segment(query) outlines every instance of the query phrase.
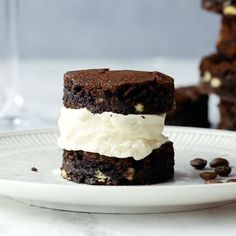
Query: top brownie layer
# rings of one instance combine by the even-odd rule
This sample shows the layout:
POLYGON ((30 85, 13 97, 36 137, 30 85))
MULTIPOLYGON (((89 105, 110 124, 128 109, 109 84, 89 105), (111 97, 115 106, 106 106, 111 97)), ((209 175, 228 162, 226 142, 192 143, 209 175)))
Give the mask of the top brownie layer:
POLYGON ((207 10, 210 11, 217 13, 223 14, 229 16, 236 16, 236 0, 202 0, 202 7, 207 10))
POLYGON ((177 88, 175 92, 175 97, 177 103, 177 100, 180 104, 181 103, 189 101, 195 102, 203 97, 207 96, 203 94, 202 94, 198 86, 189 86, 185 87, 181 87, 177 88))
POLYGON ((94 113, 101 113, 107 111, 124 114, 161 114, 172 110, 174 106, 174 80, 170 77, 159 72, 148 72, 140 71, 122 70, 96 69, 92 69, 88 70, 68 71, 64 76, 64 92, 63 101, 66 108, 78 109, 79 108, 86 108, 94 113))

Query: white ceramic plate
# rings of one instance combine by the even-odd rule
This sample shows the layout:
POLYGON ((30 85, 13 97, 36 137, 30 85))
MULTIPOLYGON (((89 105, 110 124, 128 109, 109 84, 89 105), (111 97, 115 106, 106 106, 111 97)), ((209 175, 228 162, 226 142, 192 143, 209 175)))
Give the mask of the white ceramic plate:
MULTIPOLYGON (((193 169, 189 164, 190 160, 197 157, 205 158, 209 160, 219 156, 227 158, 230 161, 231 165, 236 167, 236 132, 232 132, 203 129, 175 127, 166 127, 165 132, 174 143, 176 155, 175 156, 176 163, 174 180, 162 184, 146 186, 91 186, 83 184, 76 184, 65 180, 61 178, 58 172, 61 164, 61 150, 57 147, 56 142, 58 134, 57 130, 41 130, 7 133, 0 134, 0 194, 10 197, 19 201, 39 206, 66 210, 92 212, 119 213, 145 213, 172 212, 207 208, 224 204, 236 200, 236 183, 231 183, 206 185, 199 177, 199 171, 193 169), (38 168, 38 172, 32 172, 30 168, 34 166, 38 168)), ((236 172, 236 168, 232 171, 231 178, 235 177, 236 172)))

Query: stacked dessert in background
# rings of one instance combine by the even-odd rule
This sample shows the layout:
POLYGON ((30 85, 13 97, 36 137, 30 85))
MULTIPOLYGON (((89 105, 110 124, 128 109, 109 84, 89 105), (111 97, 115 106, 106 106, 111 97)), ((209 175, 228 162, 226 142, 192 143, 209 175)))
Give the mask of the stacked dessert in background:
POLYGON ((164 126, 165 117, 165 113, 169 112, 174 109, 174 82, 172 78, 159 72, 130 71, 126 70, 120 71, 114 71, 107 69, 92 69, 67 72, 64 77, 64 90, 63 103, 64 103, 59 120, 59 124, 60 136, 58 140, 58 144, 63 150, 63 162, 61 170, 61 174, 65 179, 79 183, 102 185, 132 185, 151 184, 163 182, 168 180, 174 175, 174 151, 172 142, 162 134, 164 126))
POLYGON ((208 120, 208 95, 202 93, 199 87, 200 86, 189 86, 187 87, 181 87, 176 89, 175 92, 175 98, 176 106, 175 110, 172 111, 167 114, 166 120, 166 124, 169 125, 181 126, 196 127, 209 128, 210 124, 208 120))
POLYGON ((202 5, 204 9, 208 10, 222 15, 222 23, 219 37, 216 46, 217 52, 202 59, 200 66, 201 80, 201 88, 207 95, 212 93, 218 95, 220 98, 219 110, 220 114, 220 121, 218 127, 222 129, 236 130, 236 0, 202 0, 202 5))

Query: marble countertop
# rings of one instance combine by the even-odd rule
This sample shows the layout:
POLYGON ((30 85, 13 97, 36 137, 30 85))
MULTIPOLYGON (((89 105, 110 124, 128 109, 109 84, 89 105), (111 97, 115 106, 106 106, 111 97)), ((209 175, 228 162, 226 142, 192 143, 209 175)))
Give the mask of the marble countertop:
MULTIPOLYGON (((137 236, 146 235, 150 236, 163 235, 174 236, 186 234, 187 235, 197 235, 201 234, 216 235, 234 235, 236 227, 236 202, 232 204, 212 209, 190 212, 162 214, 143 214, 135 215, 113 214, 94 214, 70 212, 46 209, 25 205, 4 197, 0 197, 0 235, 12 236, 19 235, 26 236, 36 235, 65 236, 69 235, 86 236, 129 236, 133 235, 137 236)), ((176 85, 195 84, 198 80, 197 59, 191 60, 165 59, 141 60, 129 60, 125 61, 113 60, 93 60, 63 61, 30 61, 22 62, 20 73, 20 90, 25 100, 24 106, 20 115, 20 122, 12 123, 12 121, 0 121, 0 131, 26 129, 57 127, 57 118, 60 110, 62 91, 62 76, 65 71, 77 68, 102 67, 142 69, 149 70, 160 70, 169 74, 176 78, 176 85)))
POLYGON ((64 236, 68 235, 87 236, 141 236, 145 235, 152 236, 161 235, 165 236, 188 235, 194 236, 203 234, 212 235, 234 235, 236 227, 236 203, 212 209, 199 211, 178 213, 158 214, 143 214, 135 215, 113 214, 96 214, 69 212, 46 209, 25 205, 0 196, 0 235, 9 236, 17 235, 20 236, 42 236, 64 236))

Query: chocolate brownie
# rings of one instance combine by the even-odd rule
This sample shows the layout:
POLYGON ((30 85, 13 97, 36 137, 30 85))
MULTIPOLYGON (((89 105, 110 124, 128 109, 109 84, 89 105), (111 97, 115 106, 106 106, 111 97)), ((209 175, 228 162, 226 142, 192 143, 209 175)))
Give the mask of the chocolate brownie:
POLYGON ((160 114, 172 110, 174 107, 174 83, 172 78, 159 72, 147 72, 139 71, 121 70, 114 71, 107 69, 93 69, 91 70, 83 70, 67 72, 64 77, 64 95, 63 99, 65 107, 74 109, 83 108, 85 107, 93 113, 101 113, 107 111, 123 114, 160 114))
POLYGON ((169 125, 199 127, 209 128, 210 124, 208 120, 208 95, 201 93, 200 88, 197 86, 190 86, 186 87, 181 87, 176 89, 175 92, 176 109, 174 111, 167 113, 166 120, 166 124, 169 125))
POLYGON ((235 99, 236 93, 236 59, 229 59, 225 58, 218 54, 213 54, 202 59, 201 64, 200 62, 201 83, 201 87, 203 92, 210 93, 214 93, 219 95, 225 99, 230 100, 235 99))
POLYGON ((217 13, 223 14, 227 16, 236 16, 236 0, 202 0, 202 7, 207 10, 210 11, 217 13))
POLYGON ((220 116, 220 121, 218 127, 218 128, 223 129, 229 130, 236 131, 236 100, 234 101, 229 101, 221 99, 219 106, 220 116))
POLYGON ((68 151, 64 150, 63 156, 62 175, 65 179, 79 183, 84 183, 94 185, 132 185, 153 184, 163 182, 171 178, 174 173, 174 154, 172 142, 167 142, 158 149, 153 150, 152 153, 142 160, 136 161, 132 157, 121 159, 114 157, 109 157, 93 153, 78 151, 68 151))
POLYGON ((217 46, 218 52, 224 56, 225 57, 231 58, 235 58, 236 56, 236 18, 229 18, 223 17, 222 22, 222 24, 219 38, 218 39, 217 46))

